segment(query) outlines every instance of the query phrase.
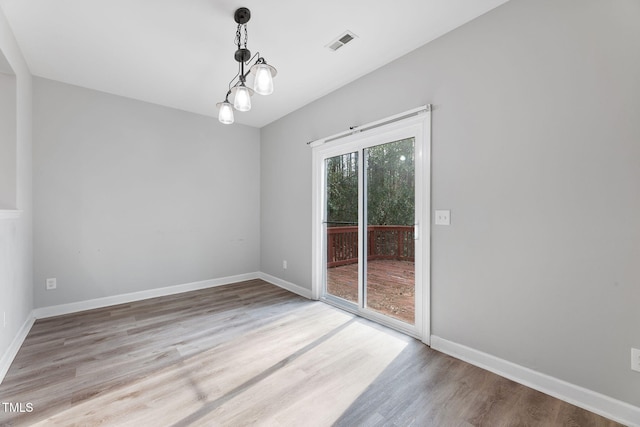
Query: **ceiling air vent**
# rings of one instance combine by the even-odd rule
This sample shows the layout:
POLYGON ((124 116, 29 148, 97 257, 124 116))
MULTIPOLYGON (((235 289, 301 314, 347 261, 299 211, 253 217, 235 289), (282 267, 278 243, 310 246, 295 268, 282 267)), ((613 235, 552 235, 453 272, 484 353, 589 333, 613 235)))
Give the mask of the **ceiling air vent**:
POLYGON ((356 38, 357 36, 353 33, 349 31, 346 31, 346 32, 342 34, 334 40, 327 45, 325 46, 328 48, 333 51, 335 51, 356 38))

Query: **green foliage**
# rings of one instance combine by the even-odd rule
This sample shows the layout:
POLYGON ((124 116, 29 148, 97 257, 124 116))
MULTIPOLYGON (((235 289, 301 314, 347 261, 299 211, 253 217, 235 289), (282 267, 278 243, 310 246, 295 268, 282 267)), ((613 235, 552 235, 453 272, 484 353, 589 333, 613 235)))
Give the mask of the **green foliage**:
POLYGON ((327 187, 327 221, 330 226, 349 225, 355 225, 358 221, 358 153, 354 152, 330 158, 326 160, 327 187))
POLYGON ((414 139, 412 138, 367 148, 365 152, 367 159, 367 213, 369 225, 413 225, 415 221, 414 215, 415 183, 414 139))
MULTIPOLYGON (((415 172, 414 139, 410 138, 364 149, 366 162, 367 213, 369 225, 414 225, 415 172)), ((326 160, 327 187, 327 219, 329 226, 348 225, 356 225, 358 218, 358 153, 354 152, 331 158, 326 160)))

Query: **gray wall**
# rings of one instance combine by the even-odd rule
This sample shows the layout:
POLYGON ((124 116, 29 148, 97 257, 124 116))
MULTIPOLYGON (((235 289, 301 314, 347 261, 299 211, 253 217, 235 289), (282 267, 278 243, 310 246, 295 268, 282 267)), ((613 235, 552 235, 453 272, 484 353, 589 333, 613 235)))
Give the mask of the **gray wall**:
MULTIPOLYGON (((17 145, 16 136, 17 114, 17 109, 16 98, 17 94, 16 77, 12 73, 6 73, 0 68, 0 209, 16 209, 16 183, 17 157, 16 153, 17 145)), ((5 60, 4 56, 0 49, 0 67, 5 60)))
POLYGON ((223 126, 214 119, 38 78, 34 78, 34 156, 35 306, 43 307, 259 271, 259 201, 260 151, 259 130, 242 125, 223 126), (58 290, 45 292, 46 277, 57 277, 58 290))
POLYGON ((630 403, 640 406, 640 373, 630 371, 630 347, 640 348, 640 190, 640 25, 640 3, 636 0, 514 0, 396 61, 262 129, 261 204, 261 271, 311 289, 311 152, 305 142, 424 104, 434 104, 432 142, 432 208, 453 210, 451 227, 432 227, 432 334, 630 403), (282 259, 288 259, 289 270, 281 270, 282 259))
POLYGON ((0 220, 0 294, 0 316, 7 316, 5 326, 1 321, 5 319, 0 317, 0 372, 6 367, 1 364, 8 360, 10 346, 22 327, 29 319, 33 304, 32 272, 33 268, 32 243, 32 149, 31 140, 32 118, 32 78, 27 66, 4 15, 0 8, 0 55, 4 55, 3 67, 9 66, 15 76, 15 103, 13 115, 15 138, 12 153, 15 157, 13 169, 14 202, 13 206, 23 211, 18 219, 0 220))

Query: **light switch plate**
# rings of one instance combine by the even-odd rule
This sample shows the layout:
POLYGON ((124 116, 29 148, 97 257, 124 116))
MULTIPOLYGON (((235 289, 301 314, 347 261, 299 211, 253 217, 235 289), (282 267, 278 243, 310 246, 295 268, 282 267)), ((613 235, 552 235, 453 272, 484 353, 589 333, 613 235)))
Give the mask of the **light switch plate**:
POLYGON ((450 210, 436 210, 435 213, 435 224, 438 225, 450 225, 450 210))

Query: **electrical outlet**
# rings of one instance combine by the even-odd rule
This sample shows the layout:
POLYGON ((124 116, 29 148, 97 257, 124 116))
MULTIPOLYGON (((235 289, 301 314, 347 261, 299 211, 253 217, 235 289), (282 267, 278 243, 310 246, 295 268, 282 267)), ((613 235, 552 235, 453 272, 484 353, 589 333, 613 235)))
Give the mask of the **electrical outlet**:
POLYGON ((287 268, 287 261, 285 260, 284 259, 282 263, 282 267, 285 271, 287 268))
POLYGON ((47 278, 46 281, 46 290, 53 290, 57 288, 57 283, 56 278, 47 278))
POLYGON ((640 372, 640 349, 631 348, 631 368, 632 370, 640 372))
POLYGON ((435 224, 438 225, 450 225, 450 210, 436 210, 435 213, 435 224))

